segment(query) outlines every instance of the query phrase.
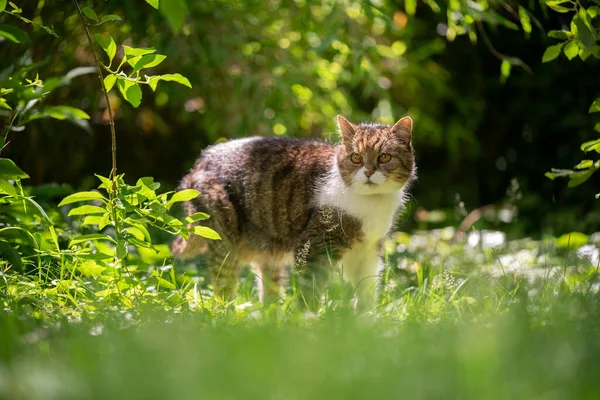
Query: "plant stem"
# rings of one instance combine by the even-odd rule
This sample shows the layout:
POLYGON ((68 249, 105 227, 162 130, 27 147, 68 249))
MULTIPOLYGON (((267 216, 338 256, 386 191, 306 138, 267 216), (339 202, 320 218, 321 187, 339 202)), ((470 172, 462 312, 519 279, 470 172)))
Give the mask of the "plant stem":
MULTIPOLYGON (((73 1, 85 30, 87 38, 93 54, 101 87, 105 97, 109 118, 109 122, 111 133, 111 143, 112 165, 110 176, 112 183, 112 190, 107 190, 109 194, 109 198, 112 210, 112 215, 115 231, 115 237, 117 244, 119 243, 121 231, 121 227, 116 208, 118 192, 116 156, 116 133, 112 111, 108 93, 104 84, 104 76, 103 78, 101 63, 97 55, 89 29, 77 0, 73 0, 73 1)), ((120 290, 117 288, 120 296, 120 290)))
POLYGON ((102 72, 101 64, 94 47, 93 41, 83 14, 77 0, 72 0, 77 10, 85 30, 87 38, 93 54, 101 87, 104 94, 105 99, 109 116, 109 123, 111 131, 111 141, 112 167, 110 176, 113 180, 113 190, 116 195, 116 183, 115 179, 117 175, 116 156, 116 134, 113 116, 108 93, 104 85, 104 80, 102 72))

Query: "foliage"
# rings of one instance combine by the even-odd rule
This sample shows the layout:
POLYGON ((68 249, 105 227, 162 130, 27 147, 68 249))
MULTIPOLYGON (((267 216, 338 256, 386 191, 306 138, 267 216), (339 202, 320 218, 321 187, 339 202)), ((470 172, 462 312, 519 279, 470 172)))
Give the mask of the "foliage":
MULTIPOLYGON (((70 121, 84 129, 89 130, 89 126, 86 120, 89 119, 89 115, 81 109, 66 105, 41 107, 44 99, 53 91, 70 83, 72 79, 80 75, 91 72, 86 68, 80 68, 72 70, 62 77, 49 77, 44 82, 34 70, 42 66, 43 62, 31 65, 26 64, 23 60, 19 60, 0 73, 0 116, 5 122, 0 131, 0 152, 4 149, 8 135, 12 131, 18 132, 24 130, 24 126, 30 122, 42 118, 51 118, 70 121), (35 79, 27 78, 32 76, 35 72, 35 79)), ((7 14, 17 18, 25 23, 44 30, 51 35, 58 38, 56 32, 50 27, 45 26, 21 15, 23 10, 14 3, 9 2, 10 9, 6 9, 6 1, 0 1, 0 13, 7 14)), ((30 40, 26 32, 13 25, 3 24, 0 28, 0 37, 15 43, 22 43, 30 40)))
MULTIPOLYGON (((82 269, 93 275, 110 267, 115 272, 125 267, 130 246, 152 250, 159 254, 159 250, 153 245, 148 228, 150 226, 170 234, 188 239, 191 233, 211 239, 220 239, 219 235, 209 228, 197 225, 198 221, 208 218, 205 213, 197 213, 180 220, 170 215, 169 210, 175 203, 194 199, 199 195, 199 191, 187 190, 155 194, 160 185, 151 178, 140 178, 135 186, 126 185, 122 175, 116 176, 116 153, 114 124, 111 117, 113 144, 113 167, 110 178, 97 175, 101 182, 99 189, 106 190, 106 196, 96 191, 77 192, 66 197, 58 206, 84 202, 94 202, 70 210, 68 216, 85 216, 82 227, 95 226, 95 233, 80 234, 70 239, 68 249, 62 249, 55 226, 43 209, 32 197, 25 196, 20 180, 29 177, 9 159, 0 157, 0 201, 11 206, 3 219, 5 227, 0 230, 4 236, 0 241, 0 253, 17 269, 22 271, 29 257, 37 257, 37 269, 41 275, 42 257, 59 260, 61 274, 68 266, 73 270, 82 269), (32 234, 33 228, 30 220, 19 218, 14 210, 22 205, 23 211, 27 215, 26 203, 32 204, 42 216, 51 238, 53 247, 45 250, 41 245, 43 233, 32 234), (100 233, 109 226, 112 234, 100 233), (85 243, 93 243, 93 248, 87 247, 85 243)), ((139 103, 141 96, 139 72, 143 69, 158 65, 166 57, 154 54, 156 49, 142 49, 125 46, 125 53, 120 66, 103 80, 101 70, 97 71, 106 96, 116 81, 124 97, 136 107, 139 103), (119 70, 126 60, 132 67, 134 71, 128 76, 119 70), (109 88, 107 81, 113 80, 109 88)), ((50 106, 40 112, 28 113, 37 102, 53 88, 59 86, 62 80, 53 79, 51 88, 37 79, 27 84, 5 134, 12 129, 14 120, 19 116, 19 126, 36 119, 48 116, 58 119, 71 117, 75 120, 89 117, 86 113, 76 108, 67 106, 50 106), (26 89, 35 86, 38 92, 26 89)), ((96 35, 96 39, 109 56, 109 65, 98 64, 109 70, 116 50, 112 37, 107 33, 96 35)), ((160 80, 175 81, 189 85, 189 81, 178 73, 168 75, 147 77, 145 82, 154 89, 160 80)), ((117 15, 109 15, 101 18, 90 8, 86 8, 81 12, 98 25, 111 21, 122 20, 117 15)), ((3 95, 15 92, 3 89, 3 95)), ((12 111, 11 107, 4 101, 5 108, 12 111)), ((8 81, 12 81, 14 77, 8 75, 8 81)), ((74 1, 75 8, 79 9, 78 3, 74 1)), ((122 286, 117 291, 125 291, 122 286)))
MULTIPOLYGON (((154 91, 160 81, 172 81, 182 84, 191 88, 189 80, 180 74, 169 74, 153 76, 144 75, 145 81, 140 76, 141 70, 152 68, 157 66, 165 60, 166 56, 159 54, 155 54, 157 49, 151 48, 133 48, 127 45, 123 46, 124 54, 118 66, 112 71, 111 67, 117 51, 117 47, 110 33, 104 32, 105 33, 93 35, 95 39, 108 56, 109 61, 108 65, 101 63, 102 67, 110 73, 104 79, 104 87, 109 93, 116 83, 119 90, 125 99, 132 105, 137 108, 141 103, 142 95, 140 84, 148 84, 154 91), (122 69, 126 61, 132 70, 128 76, 122 69)), ((107 15, 99 19, 95 12, 91 8, 87 7, 82 10, 86 17, 96 22, 96 26, 100 25, 106 22, 122 20, 118 15, 107 15)))
MULTIPOLYGON (((547 48, 544 53, 542 61, 547 62, 554 60, 563 52, 566 57, 571 60, 578 56, 582 61, 586 61, 591 55, 600 60, 600 34, 596 27, 600 13, 600 2, 596 1, 584 7, 580 1, 562 0, 560 1, 546 1, 547 6, 559 13, 573 13, 570 25, 570 30, 553 30, 548 32, 548 36, 562 41, 547 48)), ((575 166, 573 170, 567 169, 553 169, 545 174, 548 178, 565 177, 569 179, 568 187, 576 187, 589 179, 600 167, 600 160, 584 159, 575 166)), ((600 154, 600 138, 582 143, 581 150, 586 153, 595 151, 600 154)), ((600 112, 600 97, 589 107, 589 113, 600 112)), ((596 123, 594 130, 600 133, 600 123, 596 123)), ((595 196, 600 199, 600 192, 595 196)))

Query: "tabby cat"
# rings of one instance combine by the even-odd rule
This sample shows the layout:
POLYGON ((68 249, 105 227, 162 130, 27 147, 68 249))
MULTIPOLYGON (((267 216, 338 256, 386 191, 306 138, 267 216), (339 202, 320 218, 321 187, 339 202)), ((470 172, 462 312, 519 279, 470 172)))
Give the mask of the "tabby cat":
POLYGON ((175 259, 190 260, 204 254, 216 295, 226 299, 235 297, 239 268, 249 264, 255 269, 261 302, 270 302, 280 298, 286 279, 286 267, 293 267, 297 272, 301 297, 308 306, 317 307, 333 265, 341 264, 343 275, 353 286, 359 306, 368 306, 374 301, 381 263, 380 256, 381 242, 392 226, 394 218, 405 202, 409 184, 417 177, 412 139, 412 119, 406 116, 392 126, 370 123, 353 124, 339 115, 338 122, 342 140, 339 144, 317 141, 270 137, 255 137, 233 140, 206 148, 191 170, 182 180, 180 188, 200 190, 200 197, 185 204, 187 215, 200 211, 210 214, 211 218, 203 222, 221 234, 222 241, 211 241, 198 236, 191 236, 188 242, 179 237, 172 246, 175 259))

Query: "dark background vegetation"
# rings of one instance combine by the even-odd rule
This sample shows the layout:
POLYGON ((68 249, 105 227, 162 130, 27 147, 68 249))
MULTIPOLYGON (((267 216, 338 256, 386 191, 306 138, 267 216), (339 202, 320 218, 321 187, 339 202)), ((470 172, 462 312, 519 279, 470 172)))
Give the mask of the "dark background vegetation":
MULTIPOLYGON (((600 217, 594 197, 600 177, 594 176, 587 184, 568 190, 566 181, 546 179, 543 174, 552 167, 570 168, 581 160, 580 143, 596 138, 593 127, 598 118, 586 112, 600 92, 598 59, 569 61, 563 56, 551 63, 541 64, 542 53, 550 43, 545 31, 559 29, 570 20, 532 1, 524 3, 539 22, 530 34, 491 24, 481 24, 476 44, 463 34, 450 41, 443 35, 448 18, 444 2, 438 2, 442 9, 438 12, 418 1, 416 15, 406 15, 404 2, 384 1, 346 3, 299 1, 179 1, 181 12, 168 14, 153 11, 145 2, 109 0, 89 3, 99 15, 120 14, 126 21, 99 27, 98 31, 109 30, 117 43, 156 48, 168 57, 152 74, 178 72, 189 78, 194 88, 162 83, 154 93, 144 86, 142 104, 135 110, 115 91, 110 92, 116 119, 119 169, 132 183, 140 176, 153 176, 167 188, 173 188, 204 147, 224 138, 282 134, 295 137, 334 138, 336 113, 355 121, 379 120, 390 123, 408 113, 415 119, 414 141, 418 156, 419 180, 413 189, 414 203, 411 209, 446 209, 449 220, 459 221, 462 215, 453 211, 462 200, 467 211, 489 204, 515 203, 519 209, 518 232, 535 236, 548 231, 556 235, 573 230, 591 233, 599 229, 600 217), (501 77, 499 54, 521 58, 532 71, 514 67, 509 77, 501 77)), ((44 119, 31 122, 24 131, 11 133, 9 145, 3 153, 31 176, 28 185, 67 184, 78 190, 97 186, 92 173, 108 175, 110 168, 110 139, 106 107, 94 73, 76 77, 71 84, 52 93, 45 103, 78 106, 92 116, 89 133, 68 122, 44 119)), ((63 2, 29 0, 20 4, 24 15, 34 16, 46 25, 54 25, 58 39, 40 30, 30 31, 31 46, 0 42, 0 72, 17 63, 40 63, 40 79, 63 75, 74 68, 94 65, 77 14, 63 2)), ((416 226, 415 218, 408 217, 408 226, 416 226)))

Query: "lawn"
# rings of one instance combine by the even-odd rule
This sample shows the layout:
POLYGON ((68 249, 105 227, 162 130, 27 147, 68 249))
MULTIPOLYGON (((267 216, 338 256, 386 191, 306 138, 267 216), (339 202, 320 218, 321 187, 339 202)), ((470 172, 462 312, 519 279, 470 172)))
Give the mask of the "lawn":
POLYGON ((125 398, 129 399, 248 398, 297 399, 334 398, 535 398, 600 398, 598 256, 593 239, 575 235, 558 238, 507 240, 502 232, 472 231, 463 242, 453 243, 454 228, 394 234, 386 244, 386 268, 377 307, 359 315, 350 307, 351 289, 334 274, 332 285, 318 314, 297 309, 292 290, 282 303, 263 308, 258 302, 249 271, 242 280, 239 299, 227 305, 214 300, 201 277, 186 278, 167 265, 140 264, 128 271, 87 271, 80 265, 71 271, 69 262, 42 265, 42 270, 24 275, 3 271, 0 292, 3 305, 0 319, 0 398, 13 399, 125 398))

